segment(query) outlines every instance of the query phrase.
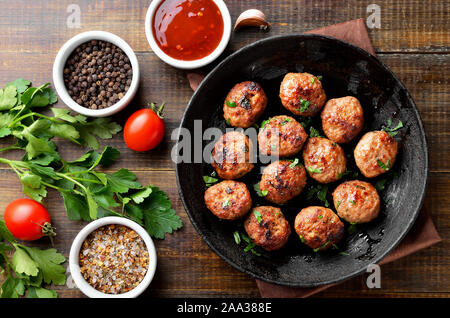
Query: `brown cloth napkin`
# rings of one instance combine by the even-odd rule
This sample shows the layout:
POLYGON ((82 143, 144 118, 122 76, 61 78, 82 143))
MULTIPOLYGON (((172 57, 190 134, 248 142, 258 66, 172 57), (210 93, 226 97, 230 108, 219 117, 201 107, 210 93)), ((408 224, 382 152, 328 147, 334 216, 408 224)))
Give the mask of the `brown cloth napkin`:
MULTIPOLYGON (((430 217, 425 208, 422 209, 413 227, 403 240, 390 254, 380 261, 381 265, 403 257, 442 241, 430 217)), ((375 56, 375 52, 370 39, 363 19, 357 19, 305 32, 305 33, 325 35, 333 37, 352 44, 361 48, 375 56)), ((259 280, 255 280, 260 291, 262 297, 281 298, 301 298, 308 297, 339 283, 312 288, 292 288, 264 282, 259 280)), ((196 90, 198 86, 204 77, 202 74, 193 72, 186 75, 193 90, 196 90)))

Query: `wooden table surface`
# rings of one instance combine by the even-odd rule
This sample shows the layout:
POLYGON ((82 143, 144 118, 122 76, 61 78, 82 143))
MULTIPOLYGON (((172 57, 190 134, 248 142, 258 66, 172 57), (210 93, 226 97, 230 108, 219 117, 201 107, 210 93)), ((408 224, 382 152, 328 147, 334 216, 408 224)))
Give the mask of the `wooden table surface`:
MULTIPOLYGON (((178 214, 184 222, 184 227, 176 233, 156 242, 159 257, 156 277, 145 295, 160 297, 228 297, 260 297, 254 279, 237 271, 212 252, 195 231, 188 218, 178 195, 173 164, 169 157, 174 142, 170 138, 172 130, 178 126, 186 105, 192 93, 184 71, 175 69, 161 62, 150 49, 144 33, 144 19, 150 0, 70 0, 52 1, 0 0, 0 86, 19 77, 31 80, 38 85, 52 80, 52 64, 58 50, 66 40, 83 31, 100 30, 112 32, 126 40, 137 53, 142 75, 138 94, 132 106, 114 118, 122 124, 130 111, 152 101, 166 101, 166 139, 156 150, 142 154, 127 150, 120 134, 107 143, 121 150, 121 159, 111 169, 125 167, 136 173, 141 183, 159 186, 168 193, 178 214), (67 28, 68 6, 76 2, 81 10, 81 28, 67 28)), ((257 40, 280 34, 299 33, 316 28, 353 19, 368 17, 367 6, 375 2, 381 10, 381 28, 368 29, 379 59, 391 68, 406 85, 416 102, 425 125, 429 144, 430 164, 430 178, 425 204, 443 239, 441 243, 392 263, 382 266, 382 289, 370 290, 365 286, 365 276, 357 277, 320 293, 314 297, 450 297, 450 105, 450 2, 445 0, 402 0, 396 1, 374 0, 299 0, 295 1, 279 0, 226 0, 233 22, 243 10, 257 8, 264 11, 272 25, 268 33, 255 28, 233 33, 227 52, 231 52, 257 40)), ((67 257, 72 240, 85 223, 67 220, 62 200, 58 193, 50 191, 45 203, 50 211, 58 233, 54 246, 67 257)), ((0 212, 12 200, 24 196, 15 174, 5 166, 0 166, 0 212)), ((60 142, 59 147, 65 158, 74 158, 85 150, 65 142, 60 142)), ((81 293, 76 289, 56 287, 60 297, 82 297, 81 293)), ((41 241, 41 246, 48 246, 48 241, 41 241)), ((18 158, 20 154, 7 154, 18 158)))

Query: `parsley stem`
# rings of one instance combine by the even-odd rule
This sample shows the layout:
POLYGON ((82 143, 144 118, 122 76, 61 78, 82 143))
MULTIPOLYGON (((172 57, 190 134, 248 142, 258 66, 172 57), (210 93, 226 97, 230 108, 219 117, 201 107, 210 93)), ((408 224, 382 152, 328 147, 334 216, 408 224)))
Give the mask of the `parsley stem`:
POLYGON ((53 122, 59 123, 63 124, 65 122, 52 117, 46 116, 35 112, 31 112, 31 113, 26 114, 14 120, 8 127, 10 128, 14 127, 15 124, 21 121, 26 118, 33 116, 35 116, 47 119, 53 122))
POLYGON ((7 146, 9 147, 0 148, 0 152, 11 150, 18 150, 22 149, 21 147, 16 144, 15 145, 7 146))
POLYGON ((41 180, 41 184, 46 185, 44 186, 52 188, 61 192, 67 192, 71 191, 71 190, 58 187, 52 184, 45 182, 41 180))
POLYGON ((92 170, 84 170, 82 171, 77 171, 67 172, 64 174, 68 175, 71 175, 84 174, 88 173, 92 170))
POLYGON ((59 173, 57 172, 56 174, 61 177, 72 182, 73 183, 77 185, 87 194, 88 192, 87 188, 82 184, 76 180, 70 177, 63 173, 59 173))
POLYGON ((103 184, 102 182, 95 180, 83 178, 75 177, 71 177, 75 180, 77 180, 81 182, 89 182, 99 184, 103 184))

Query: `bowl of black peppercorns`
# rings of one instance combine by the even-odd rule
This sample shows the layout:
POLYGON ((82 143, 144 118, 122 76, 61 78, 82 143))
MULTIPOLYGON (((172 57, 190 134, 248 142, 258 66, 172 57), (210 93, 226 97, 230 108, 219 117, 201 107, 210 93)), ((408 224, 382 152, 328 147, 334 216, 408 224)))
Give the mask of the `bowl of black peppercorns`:
POLYGON ((120 111, 128 105, 134 97, 137 91, 139 82, 139 69, 137 57, 130 46, 121 38, 111 33, 102 31, 89 31, 77 35, 65 43, 58 52, 53 67, 53 79, 55 88, 62 101, 70 108, 80 114, 93 117, 103 117, 112 115, 120 111))

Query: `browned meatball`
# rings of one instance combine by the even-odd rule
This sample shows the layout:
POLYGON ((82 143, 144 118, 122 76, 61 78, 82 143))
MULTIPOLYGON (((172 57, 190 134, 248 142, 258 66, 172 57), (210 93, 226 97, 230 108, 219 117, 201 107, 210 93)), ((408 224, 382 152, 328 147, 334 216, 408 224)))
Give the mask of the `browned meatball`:
POLYGON ((272 206, 262 206, 258 207, 255 207, 249 214, 244 223, 244 226, 247 233, 252 242, 268 251, 278 250, 286 244, 291 233, 290 226, 280 209, 272 206))
POLYGON ((259 150, 262 155, 286 157, 292 156, 300 151, 308 136, 301 124, 297 122, 294 118, 282 115, 280 116, 276 116, 268 120, 259 132, 258 137, 259 150))
POLYGON ((386 172, 391 169, 395 162, 396 156, 398 152, 398 146, 396 141, 385 131, 373 131, 365 134, 358 143, 354 150, 354 156, 356 164, 364 176, 368 178, 372 178, 386 172))
POLYGON ((346 170, 346 158, 343 150, 337 143, 333 142, 328 139, 319 137, 312 137, 314 138, 309 138, 303 151, 303 157, 305 166, 310 176, 317 181, 321 183, 328 183, 333 182, 341 178, 346 170))
POLYGON ((244 183, 230 180, 226 180, 214 185, 207 189, 204 195, 204 199, 207 207, 212 213, 221 219, 230 220, 238 219, 242 217, 251 209, 252 201, 249 191, 244 183))
POLYGON ((267 191, 266 199, 274 203, 283 204, 301 193, 306 184, 306 173, 302 164, 298 162, 298 158, 297 161, 284 160, 282 161, 277 161, 269 165, 264 169, 259 187, 262 192, 267 191))
POLYGON ((220 178, 227 179, 235 179, 240 178, 252 170, 254 166, 251 162, 251 154, 253 150, 252 144, 249 137, 240 132, 234 131, 224 134, 216 143, 212 152, 212 165, 218 174, 220 178))
POLYGON ((370 183, 356 180, 348 181, 341 184, 337 187, 333 193, 333 201, 338 214, 343 219, 351 223, 367 223, 374 219, 378 216, 380 209, 380 199, 377 191, 370 183))
POLYGON ((354 139, 360 132, 363 127, 364 123, 363 109, 358 99, 351 96, 333 99, 332 99, 327 102, 321 114, 322 126, 325 135, 331 140, 338 143, 347 143, 354 139))
POLYGON ((224 117, 228 124, 232 126, 246 128, 254 125, 265 109, 267 105, 267 98, 264 91, 258 83, 250 81, 244 81, 246 82, 239 83, 234 86, 228 94, 223 104, 224 117))
POLYGON ((312 116, 318 113, 322 108, 326 100, 326 94, 322 87, 321 81, 316 77, 308 73, 289 73, 285 75, 280 87, 280 96, 282 104, 284 107, 296 115, 305 116, 312 116))
POLYGON ((331 248, 335 244, 336 244, 342 239, 344 232, 344 226, 337 215, 330 209, 319 206, 310 206, 301 210, 296 217, 295 222, 295 230, 301 241, 313 249, 324 250, 331 248))

